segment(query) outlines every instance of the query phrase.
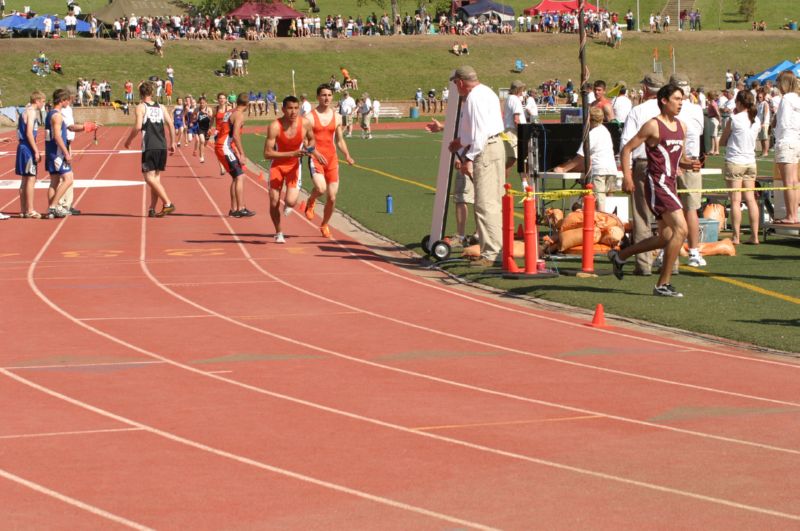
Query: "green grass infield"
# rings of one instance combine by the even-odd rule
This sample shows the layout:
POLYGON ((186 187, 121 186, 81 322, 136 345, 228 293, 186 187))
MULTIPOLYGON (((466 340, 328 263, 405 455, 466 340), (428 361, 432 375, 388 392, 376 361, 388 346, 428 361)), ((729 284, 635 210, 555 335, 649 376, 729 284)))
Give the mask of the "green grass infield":
MULTIPOLYGON (((800 352, 800 288, 796 270, 800 252, 800 240, 771 235, 761 246, 739 245, 735 257, 708 256, 708 266, 702 272, 683 267, 673 282, 686 296, 682 299, 662 299, 650 295, 656 278, 628 275, 620 282, 610 275, 586 279, 562 275, 557 278, 509 280, 469 268, 461 261, 444 266, 448 272, 507 291, 588 309, 602 303, 608 313, 783 351, 800 352)), ((413 130, 383 130, 375 132, 373 140, 361 140, 356 130, 347 143, 357 165, 352 167, 342 164, 338 208, 366 227, 421 254, 421 238, 428 233, 430 227, 441 136, 413 130), (386 195, 393 197, 394 214, 386 214, 386 195)), ((244 139, 249 157, 254 161, 262 158, 264 136, 249 134, 244 139)), ((581 267, 577 260, 548 260, 548 267, 576 270, 581 267)), ((721 177, 705 178, 704 188, 724 187, 721 177)), ((759 161, 760 174, 767 175, 771 170, 771 161, 759 161)), ((455 223, 452 208, 447 223, 449 235, 454 232, 455 223)), ((596 269, 609 269, 605 257, 597 257, 596 269)), ((721 167, 722 159, 715 156, 707 163, 711 167, 721 167)), ((518 180, 514 176, 510 182, 518 187, 518 180)))

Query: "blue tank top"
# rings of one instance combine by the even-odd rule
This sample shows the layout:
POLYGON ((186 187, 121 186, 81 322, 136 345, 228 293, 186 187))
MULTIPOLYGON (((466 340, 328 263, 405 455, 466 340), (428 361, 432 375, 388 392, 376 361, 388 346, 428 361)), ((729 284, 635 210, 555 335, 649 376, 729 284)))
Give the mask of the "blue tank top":
POLYGON ((175 125, 179 127, 183 124, 183 108, 177 107, 176 107, 173 112, 173 121, 175 125))
MULTIPOLYGON (((27 123, 25 119, 26 115, 26 112, 24 112, 20 115, 20 119, 18 121, 17 136, 20 144, 28 148, 32 153, 33 149, 33 146, 31 146, 27 138, 26 131, 27 127, 27 123)), ((33 129, 33 133, 34 141, 37 137, 39 122, 38 117, 34 122, 33 129)), ((26 107, 27 112, 28 107, 26 107)))
MULTIPOLYGON (((61 111, 55 110, 48 111, 45 121, 45 153, 54 153, 58 152, 59 148, 56 142, 56 136, 52 130, 52 116, 61 111)), ((60 134, 60 135, 65 146, 67 142, 67 127, 65 122, 62 118, 60 134)))

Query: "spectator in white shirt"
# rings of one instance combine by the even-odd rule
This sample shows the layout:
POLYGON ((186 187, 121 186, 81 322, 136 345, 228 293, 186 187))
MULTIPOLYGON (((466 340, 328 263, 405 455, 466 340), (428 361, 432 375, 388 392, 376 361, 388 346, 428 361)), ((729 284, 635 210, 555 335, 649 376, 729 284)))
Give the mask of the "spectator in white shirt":
MULTIPOLYGON (((798 168, 800 164, 800 94, 800 82, 791 71, 785 71, 778 74, 777 85, 782 95, 776 114, 774 131, 775 143, 775 162, 784 186, 789 187, 795 187, 798 183, 798 168)), ((798 223, 798 191, 794 189, 784 190, 786 210, 786 217, 774 222, 780 224, 791 224, 798 223)))
MULTIPOLYGON (((757 172, 755 153, 756 139, 761 126, 752 94, 748 91, 739 91, 735 99, 735 112, 727 124, 721 140, 721 145, 726 146, 724 173, 726 184, 731 188, 741 188, 754 189, 757 172)), ((731 217, 733 233, 732 239, 734 244, 739 244, 740 240, 741 212, 741 203, 743 198, 747 206, 750 216, 751 244, 758 244, 759 210, 753 191, 739 192, 734 190, 730 193, 731 201, 731 217)))
MULTIPOLYGON (((594 107, 589 111, 591 128, 589 134, 590 156, 590 170, 588 175, 591 180, 596 197, 598 210, 606 213, 605 202, 607 193, 614 190, 617 177, 617 168, 612 139, 608 129, 603 125, 604 115, 603 110, 599 107, 594 107)), ((565 173, 575 169, 583 170, 585 161, 584 146, 582 142, 576 156, 565 163, 554 168, 554 173, 565 173)))
MULTIPOLYGON (((525 88, 525 84, 519 80, 515 80, 511 84, 509 92, 504 104, 503 113, 505 133, 504 146, 506 150, 506 178, 510 169, 515 163, 517 159, 517 147, 518 143, 517 130, 517 124, 527 124, 524 106, 522 100, 525 88)), ((523 188, 527 187, 527 181, 524 174, 520 174, 523 188)))
POLYGON ((618 95, 613 99, 612 106, 615 118, 621 123, 624 124, 628 114, 632 108, 632 103, 627 94, 627 88, 623 86, 620 90, 618 95))

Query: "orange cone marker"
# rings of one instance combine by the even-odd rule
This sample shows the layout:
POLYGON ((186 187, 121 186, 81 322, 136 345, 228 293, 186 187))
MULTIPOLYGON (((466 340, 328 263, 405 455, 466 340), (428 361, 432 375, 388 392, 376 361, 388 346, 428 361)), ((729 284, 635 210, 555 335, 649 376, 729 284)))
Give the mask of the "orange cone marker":
POLYGON ((602 304, 597 304, 594 315, 592 321, 588 326, 599 328, 608 328, 605 321, 604 308, 602 304))

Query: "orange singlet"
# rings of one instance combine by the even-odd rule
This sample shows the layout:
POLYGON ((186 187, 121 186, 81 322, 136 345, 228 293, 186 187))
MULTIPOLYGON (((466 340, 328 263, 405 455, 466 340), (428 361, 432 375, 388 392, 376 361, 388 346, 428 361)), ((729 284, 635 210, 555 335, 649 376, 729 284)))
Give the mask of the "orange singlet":
POLYGON ((218 111, 215 116, 216 130, 215 148, 221 151, 230 133, 230 124, 228 120, 231 111, 218 111))
POLYGON ((336 147, 334 142, 336 130, 336 116, 334 112, 329 123, 323 126, 316 110, 311 112, 313 119, 313 128, 316 144, 316 150, 323 155, 327 162, 324 166, 312 158, 309 158, 309 168, 312 175, 316 173, 324 175, 325 179, 327 183, 338 182, 339 178, 338 173, 338 161, 336 147))
MULTIPOLYGON (((300 158, 296 157, 280 157, 272 160, 270 171, 270 188, 280 190, 285 182, 288 187, 297 187, 300 175, 300 158)), ((278 119, 278 124, 280 131, 276 140, 276 147, 278 152, 288 152, 298 150, 303 143, 303 118, 299 116, 295 125, 296 131, 294 137, 290 138, 286 136, 282 122, 278 119)))

